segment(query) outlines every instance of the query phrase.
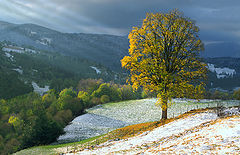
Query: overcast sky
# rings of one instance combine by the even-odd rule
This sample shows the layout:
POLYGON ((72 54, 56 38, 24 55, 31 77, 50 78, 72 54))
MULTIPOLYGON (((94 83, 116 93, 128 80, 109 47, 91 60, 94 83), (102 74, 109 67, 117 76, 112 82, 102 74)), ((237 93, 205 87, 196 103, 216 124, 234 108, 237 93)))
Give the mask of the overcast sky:
POLYGON ((0 20, 15 23, 33 23, 57 30, 63 32, 92 33, 99 33, 119 35, 127 35, 133 26, 137 26, 141 24, 146 12, 166 12, 174 8, 178 8, 179 10, 184 12, 185 15, 196 21, 198 26, 200 27, 201 33, 205 38, 205 40, 213 40, 217 41, 226 40, 236 40, 240 41, 240 0, 0 0, 0 20))

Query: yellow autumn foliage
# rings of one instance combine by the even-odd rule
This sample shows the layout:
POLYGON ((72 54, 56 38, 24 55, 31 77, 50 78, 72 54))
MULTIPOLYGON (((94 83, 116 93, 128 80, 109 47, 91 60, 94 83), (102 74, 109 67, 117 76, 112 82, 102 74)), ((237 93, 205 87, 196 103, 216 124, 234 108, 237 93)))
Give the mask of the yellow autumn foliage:
MULTIPOLYGON (((141 87, 148 91, 152 91, 157 92, 157 96, 159 99, 156 104, 161 106, 164 113, 166 113, 169 103, 173 97, 181 97, 202 98, 204 91, 204 81, 207 72, 206 65, 200 61, 199 53, 203 50, 203 44, 198 35, 199 29, 191 19, 184 16, 183 13, 177 10, 173 10, 168 13, 148 13, 145 18, 141 27, 134 27, 128 36, 130 44, 129 52, 129 56, 126 56, 121 60, 122 66, 130 71, 130 80, 134 89, 141 87)), ((168 115, 164 114, 162 118, 166 119, 168 115)))

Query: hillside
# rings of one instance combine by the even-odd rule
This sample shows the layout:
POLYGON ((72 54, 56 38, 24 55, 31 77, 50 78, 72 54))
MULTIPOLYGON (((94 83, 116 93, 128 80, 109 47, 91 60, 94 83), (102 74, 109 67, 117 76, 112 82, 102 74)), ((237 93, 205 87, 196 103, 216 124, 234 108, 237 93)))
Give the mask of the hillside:
POLYGON ((52 146, 43 146, 27 149, 16 153, 17 155, 26 154, 39 154, 43 153, 48 154, 60 153, 69 154, 126 154, 137 154, 139 153, 156 154, 160 151, 167 153, 172 153, 177 151, 179 154, 186 153, 239 153, 239 122, 240 124, 239 111, 237 108, 231 108, 224 111, 227 117, 219 118, 214 110, 195 110, 179 116, 173 119, 170 119, 165 122, 152 122, 139 124, 121 128, 107 134, 79 142, 52 146), (231 130, 231 134, 226 134, 226 132, 230 133, 231 130))
POLYGON ((76 57, 62 55, 61 53, 43 51, 25 47, 26 46, 17 46, 12 43, 7 42, 1 44, 0 55, 0 71, 1 75, 0 80, 1 81, 0 86, 0 98, 9 98, 27 93, 33 90, 41 94, 45 91, 55 88, 54 89, 59 91, 65 88, 72 87, 76 86, 78 81, 81 79, 92 78, 102 79, 106 81, 115 81, 119 82, 119 74, 113 72, 109 69, 99 64, 92 62, 88 60, 76 57))
POLYGON ((65 55, 71 56, 75 56, 102 64, 114 70, 120 71, 120 60, 123 56, 127 54, 128 48, 128 42, 127 37, 116 36, 110 35, 86 34, 80 33, 63 33, 33 24, 22 24, 20 25, 3 22, 0 22, 0 41, 9 41, 15 43, 19 46, 33 47, 40 50, 44 50, 61 53, 65 55))
POLYGON ((188 153, 186 154, 197 153, 203 154, 208 153, 220 153, 218 154, 236 153, 236 154, 240 153, 239 146, 239 141, 240 135, 238 130, 240 126, 240 117, 238 116, 232 118, 218 119, 216 114, 212 111, 208 111, 201 113, 193 113, 186 117, 181 118, 169 123, 138 135, 130 138, 124 139, 117 141, 106 142, 102 144, 98 145, 92 149, 85 149, 76 153, 81 154, 140 154, 144 153, 149 154, 158 154, 159 152, 169 154, 175 153, 180 154, 188 153))
POLYGON ((218 57, 220 58, 206 58, 205 61, 208 65, 209 70, 208 79, 208 83, 207 85, 209 89, 214 89, 225 90, 225 91, 229 90, 233 90, 238 88, 239 86, 240 88, 240 58, 222 57, 218 57))

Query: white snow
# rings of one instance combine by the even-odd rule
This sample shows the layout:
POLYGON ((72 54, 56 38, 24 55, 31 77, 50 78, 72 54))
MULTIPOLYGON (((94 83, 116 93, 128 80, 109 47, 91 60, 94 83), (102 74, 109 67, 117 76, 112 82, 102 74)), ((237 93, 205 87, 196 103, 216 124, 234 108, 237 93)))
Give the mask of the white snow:
MULTIPOLYGON (((86 149, 77 153, 78 154, 145 154, 159 154, 160 152, 163 154, 230 154, 240 154, 239 146, 240 147, 240 116, 219 119, 216 114, 212 111, 206 111, 208 112, 191 114, 188 117, 179 119, 154 129, 154 130, 145 132, 137 136, 117 141, 108 141, 104 143, 97 146, 93 150, 86 149)), ((228 110, 238 111, 236 107, 228 110)))
POLYGON ((16 71, 21 74, 23 74, 23 70, 19 68, 15 68, 17 69, 11 69, 15 71, 16 71))
POLYGON ((13 57, 12 55, 7 52, 5 52, 6 57, 10 58, 13 57))
POLYGON ((52 40, 53 39, 45 37, 43 38, 39 39, 41 40, 36 40, 37 43, 47 46, 47 45, 51 44, 52 40))
POLYGON ((24 53, 24 48, 15 46, 6 46, 8 47, 4 47, 3 46, 2 51, 9 52, 23 53, 24 53))
POLYGON ((32 49, 20 47, 11 45, 7 45, 3 47, 2 50, 3 51, 5 51, 6 56, 9 57, 10 57, 9 53, 7 52, 12 52, 19 53, 21 53, 19 54, 27 52, 30 53, 34 53, 34 54, 38 52, 32 49))
POLYGON ((5 52, 5 56, 7 57, 12 61, 14 61, 14 58, 13 60, 14 56, 7 52, 5 52))
POLYGON ((109 142, 103 143, 105 144, 102 145, 107 147, 103 147, 92 150, 85 150, 81 152, 78 153, 81 154, 114 154, 114 152, 124 151, 128 150, 132 150, 141 147, 142 144, 145 144, 152 143, 161 139, 164 138, 184 132, 184 131, 192 128, 206 122, 211 121, 217 118, 217 115, 214 113, 203 113, 199 114, 191 115, 191 117, 183 118, 167 124, 157 128, 149 132, 149 131, 143 133, 143 134, 130 138, 124 140, 109 142))
POLYGON ((95 70, 97 74, 101 74, 101 72, 97 67, 91 66, 89 67, 95 70))
POLYGON ((53 41, 51 40, 53 39, 45 37, 41 39, 44 40, 49 44, 53 41))
POLYGON ((231 69, 226 67, 222 68, 215 68, 214 64, 209 64, 208 62, 208 68, 211 72, 216 73, 216 75, 218 79, 222 78, 233 77, 234 73, 235 75, 236 73, 235 69, 231 69))
POLYGON ((46 46, 48 44, 45 42, 37 40, 36 42, 38 43, 46 46))
POLYGON ((38 32, 30 31, 31 36, 32 35, 36 35, 37 33, 38 32))
POLYGON ((37 52, 35 50, 26 48, 25 51, 27 52, 36 54, 37 52))
POLYGON ((237 117, 216 120, 216 123, 213 124, 208 126, 207 125, 202 128, 199 130, 194 131, 194 130, 190 131, 189 133, 174 139, 173 138, 165 141, 165 142, 160 145, 156 147, 152 147, 145 152, 143 153, 150 154, 151 154, 155 152, 169 153, 182 154, 239 154, 240 152, 239 148, 240 146, 240 118, 239 116, 237 117))
POLYGON ((38 83, 32 82, 32 85, 34 89, 34 93, 35 92, 41 95, 42 96, 45 92, 49 91, 49 86, 45 86, 44 88, 39 87, 37 84, 38 83))
MULTIPOLYGON (((65 134, 59 137, 58 142, 62 143, 66 141, 69 142, 78 141, 96 136, 99 134, 103 134, 118 128, 120 127, 147 122, 158 121, 161 117, 162 112, 160 107, 156 107, 155 104, 157 100, 155 97, 151 99, 146 99, 127 101, 123 101, 119 103, 113 103, 105 104, 88 109, 86 109, 87 114, 82 115, 75 118, 69 125, 64 128, 65 134), (109 125, 110 121, 113 125, 109 125)), ((174 99, 171 101, 175 103, 168 108, 168 118, 172 118, 191 110, 204 108, 211 107, 217 107, 217 104, 220 103, 225 107, 229 107, 239 105, 239 101, 231 101, 209 100, 200 100, 200 103, 196 100, 190 99, 174 99)))

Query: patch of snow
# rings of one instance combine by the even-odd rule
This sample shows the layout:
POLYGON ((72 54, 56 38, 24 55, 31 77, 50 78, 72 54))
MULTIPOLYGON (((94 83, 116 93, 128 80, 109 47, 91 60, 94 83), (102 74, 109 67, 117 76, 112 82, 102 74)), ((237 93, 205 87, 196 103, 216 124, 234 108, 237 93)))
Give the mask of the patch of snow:
POLYGON ((23 53, 24 53, 24 48, 15 46, 5 46, 7 47, 3 47, 2 50, 2 51, 9 52, 23 53))
POLYGON ((40 40, 42 40, 46 41, 49 45, 52 41, 52 40, 53 39, 45 37, 40 40))
POLYGON ((227 116, 240 115, 240 110, 237 108, 225 108, 223 111, 224 115, 227 116))
POLYGON ((43 38, 39 39, 41 40, 36 40, 37 43, 47 46, 47 45, 51 44, 52 40, 53 39, 45 37, 43 38))
POLYGON ((49 91, 49 86, 45 86, 44 88, 39 87, 37 84, 38 83, 32 82, 32 85, 34 89, 34 93, 35 92, 41 95, 42 96, 45 92, 49 91))
POLYGON ((23 74, 23 70, 19 68, 15 68, 17 69, 11 69, 15 71, 16 71, 21 74, 23 74))
POLYGON ((27 52, 36 54, 37 52, 35 50, 26 48, 25 51, 27 52))
POLYGON ((13 57, 14 59, 14 56, 7 52, 5 52, 5 56, 9 58, 10 58, 11 61, 14 61, 13 57))
POLYGON ((91 66, 89 67, 95 70, 97 74, 101 74, 101 71, 97 68, 93 66, 91 66))
POLYGON ((80 141, 84 139, 91 138, 92 136, 96 136, 101 135, 113 130, 114 129, 126 126, 126 122, 125 122, 107 117, 99 115, 93 114, 84 114, 74 119, 71 123, 71 124, 65 127, 64 130, 67 133, 63 135, 62 135, 57 139, 58 143, 63 143, 75 141, 80 141))
POLYGON ((209 64, 208 62, 208 68, 211 72, 216 73, 216 75, 218 79, 222 78, 233 77, 234 73, 235 75, 236 73, 235 69, 231 69, 226 67, 222 68, 215 68, 214 64, 209 64))
POLYGON ((31 36, 32 35, 36 35, 37 33, 38 32, 30 31, 31 36))

